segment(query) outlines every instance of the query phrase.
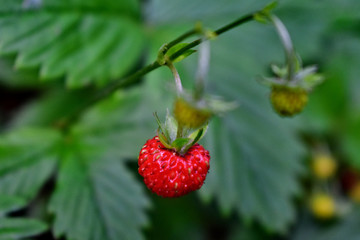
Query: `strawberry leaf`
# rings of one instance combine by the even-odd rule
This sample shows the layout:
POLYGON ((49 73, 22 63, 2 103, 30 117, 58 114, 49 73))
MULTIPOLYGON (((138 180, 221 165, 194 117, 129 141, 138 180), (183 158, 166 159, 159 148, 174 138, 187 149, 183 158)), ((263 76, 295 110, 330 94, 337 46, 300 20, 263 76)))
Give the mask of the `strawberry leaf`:
MULTIPOLYGON (((211 166, 207 181, 200 192, 204 200, 209 200, 215 197, 224 213, 228 214, 233 210, 237 211, 245 220, 250 221, 254 220, 259 222, 268 229, 275 231, 286 232, 291 223, 295 220, 295 211, 292 198, 300 193, 300 187, 298 183, 298 176, 304 171, 300 161, 303 153, 303 147, 296 134, 296 121, 290 122, 276 116, 270 107, 267 96, 267 89, 260 85, 255 81, 248 81, 254 78, 259 70, 259 65, 250 65, 245 62, 255 58, 253 54, 258 51, 265 51, 271 49, 271 45, 263 45, 261 49, 255 46, 251 48, 246 43, 254 38, 267 38, 258 34, 252 35, 243 35, 239 33, 234 35, 230 38, 222 38, 213 48, 213 53, 216 57, 209 73, 211 84, 216 93, 227 99, 233 99, 240 104, 239 108, 226 114, 223 118, 214 119, 209 125, 209 129, 205 139, 204 144, 210 152, 211 158, 211 166), (246 61, 238 60, 237 51, 241 52, 245 56, 246 61), (227 47, 242 43, 236 52, 227 47)), ((261 59, 267 65, 265 56, 268 62, 272 61, 275 57, 266 55, 261 59)))
POLYGON ((52 197, 49 209, 55 215, 54 228, 54 232, 57 237, 65 235, 68 239, 81 240, 85 239, 92 240, 144 239, 139 228, 147 222, 147 218, 144 212, 144 208, 148 207, 149 203, 142 190, 141 186, 123 165, 122 161, 114 157, 110 157, 104 149, 95 147, 87 144, 80 137, 73 140, 72 145, 68 145, 63 157, 57 182, 55 194, 52 197))
POLYGON ((34 219, 18 218, 0 218, 0 239, 5 240, 15 240, 29 237, 34 236, 47 230, 48 228, 46 224, 40 221, 34 219))
POLYGON ((153 125, 149 128, 148 123, 155 123, 148 107, 140 102, 142 94, 142 89, 137 88, 132 90, 118 92, 109 98, 99 103, 88 111, 71 130, 63 150, 64 152, 56 185, 56 189, 50 203, 49 210, 55 215, 54 226, 54 232, 57 237, 64 236, 69 239, 78 240, 95 240, 144 239, 140 228, 148 223, 144 209, 149 206, 149 202, 142 189, 143 185, 138 182, 125 166, 124 161, 129 159, 135 160, 139 153, 141 145, 145 142, 144 136, 152 134, 153 125))
POLYGON ((80 135, 85 136, 81 139, 88 144, 97 148, 106 149, 107 154, 113 158, 120 159, 135 160, 140 151, 139 146, 142 146, 148 138, 152 137, 156 134, 155 129, 157 127, 152 114, 153 111, 148 106, 146 102, 142 102, 142 97, 147 90, 144 88, 135 88, 125 91, 120 91, 107 99, 99 103, 84 114, 78 124, 74 126, 73 131, 80 135))
POLYGON ((11 195, 22 197, 26 199, 32 199, 50 176, 53 172, 58 157, 57 155, 58 145, 60 142, 60 134, 56 131, 50 129, 32 128, 24 128, 12 132, 0 138, 0 194, 11 195))
POLYGON ((144 35, 139 24, 140 9, 138 1, 131 0, 117 1, 105 1, 95 0, 90 3, 72 0, 66 2, 51 1, 41 1, 35 10, 31 7, 27 7, 19 1, 13 4, 6 3, 0 5, 0 12, 7 12, 0 15, 0 55, 17 54, 15 68, 24 69, 40 67, 40 78, 44 80, 52 80, 57 78, 66 77, 66 84, 70 87, 80 87, 92 83, 102 85, 112 79, 122 77, 126 72, 138 59, 144 44, 144 35))
POLYGON ((0 217, 6 214, 15 210, 17 210, 25 206, 26 204, 26 200, 22 198, 16 196, 4 195, 0 195, 0 217))

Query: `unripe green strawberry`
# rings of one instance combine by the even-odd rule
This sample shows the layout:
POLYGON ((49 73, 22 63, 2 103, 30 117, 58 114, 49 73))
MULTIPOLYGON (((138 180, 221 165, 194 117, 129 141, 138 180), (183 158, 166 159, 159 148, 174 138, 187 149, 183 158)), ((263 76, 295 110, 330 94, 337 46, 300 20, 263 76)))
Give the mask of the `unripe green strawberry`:
POLYGON ((312 197, 310 205, 313 214, 316 218, 326 220, 326 219, 330 219, 334 217, 336 213, 336 204, 334 200, 330 195, 323 193, 317 193, 312 197))
POLYGON ((276 112, 277 112, 282 116, 292 116, 302 111, 306 104, 308 100, 308 92, 300 87, 297 88, 293 88, 285 86, 273 86, 270 96, 271 101, 272 105, 276 112))
POLYGON ((191 128, 196 128, 200 127, 206 123, 210 118, 212 115, 210 111, 205 109, 197 108, 198 107, 192 105, 185 100, 181 98, 178 98, 175 102, 174 111, 174 115, 176 119, 179 124, 180 125, 191 128))
POLYGON ((315 154, 312 160, 312 169, 314 174, 317 178, 325 180, 333 176, 336 172, 337 167, 337 163, 335 159, 329 154, 319 152, 315 154))

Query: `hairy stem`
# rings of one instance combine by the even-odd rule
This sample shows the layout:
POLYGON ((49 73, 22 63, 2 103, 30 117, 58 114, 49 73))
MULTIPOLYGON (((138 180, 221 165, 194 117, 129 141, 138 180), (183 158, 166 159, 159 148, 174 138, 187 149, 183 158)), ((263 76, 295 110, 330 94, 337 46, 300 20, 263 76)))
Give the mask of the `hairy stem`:
POLYGON ((177 95, 180 96, 182 94, 183 90, 183 89, 180 77, 177 70, 174 66, 172 62, 170 61, 169 61, 165 64, 168 66, 172 73, 174 77, 175 81, 176 88, 177 92, 177 95))
POLYGON ((197 100, 201 99, 204 93, 205 89, 205 85, 207 74, 209 69, 210 57, 210 44, 207 40, 207 42, 205 42, 200 46, 199 53, 198 66, 198 70, 196 76, 195 95, 195 99, 197 100))
POLYGON ((186 32, 170 42, 163 45, 160 50, 163 55, 165 55, 168 50, 172 47, 179 43, 180 43, 189 37, 196 34, 197 32, 197 30, 195 29, 193 29, 186 32))
MULTIPOLYGON (((242 17, 214 31, 215 35, 219 36, 220 35, 238 26, 250 21, 254 19, 254 15, 257 13, 252 13, 254 14, 249 14, 242 17)), ((198 45, 202 42, 209 39, 205 38, 200 38, 196 40, 195 40, 187 45, 180 49, 176 52, 170 56, 170 60, 173 60, 180 56, 188 50, 193 48, 198 45)))
POLYGON ((273 15, 270 15, 270 18, 276 29, 278 33, 283 46, 285 51, 287 67, 288 69, 288 74, 287 78, 290 82, 293 78, 296 70, 295 71, 296 65, 296 56, 292 42, 289 33, 284 25, 280 19, 273 15))

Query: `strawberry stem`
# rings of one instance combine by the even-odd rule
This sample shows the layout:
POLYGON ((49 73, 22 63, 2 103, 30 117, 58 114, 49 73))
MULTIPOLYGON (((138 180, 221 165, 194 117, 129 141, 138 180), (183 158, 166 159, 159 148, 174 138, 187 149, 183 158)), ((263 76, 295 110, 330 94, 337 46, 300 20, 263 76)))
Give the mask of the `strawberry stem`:
POLYGON ((210 53, 210 45, 209 41, 204 41, 205 40, 205 36, 204 35, 204 39, 202 44, 199 49, 199 54, 198 67, 196 79, 195 90, 194 98, 197 100, 201 99, 204 93, 206 77, 209 69, 210 53))
POLYGON ((174 77, 176 87, 178 96, 179 96, 183 93, 183 89, 180 77, 177 70, 173 64, 169 59, 166 64, 168 66, 172 73, 174 77))
POLYGON ((292 42, 288 31, 280 19, 274 15, 269 15, 269 18, 274 25, 277 31, 285 51, 286 57, 286 61, 288 69, 288 74, 287 78, 290 82, 294 77, 296 69, 296 56, 292 42))

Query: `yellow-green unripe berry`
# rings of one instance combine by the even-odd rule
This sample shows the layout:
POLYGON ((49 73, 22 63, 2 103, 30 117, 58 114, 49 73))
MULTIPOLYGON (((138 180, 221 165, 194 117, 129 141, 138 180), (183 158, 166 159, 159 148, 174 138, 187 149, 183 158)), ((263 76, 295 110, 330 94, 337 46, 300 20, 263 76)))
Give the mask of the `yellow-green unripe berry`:
POLYGON ((316 218, 323 219, 323 220, 330 219, 334 217, 336 212, 336 205, 334 199, 329 195, 322 193, 317 193, 316 195, 312 197, 310 205, 313 214, 316 218))
POLYGON ((289 117, 287 116, 292 116, 302 111, 308 101, 308 92, 301 88, 292 88, 284 86, 274 86, 271 91, 270 98, 272 105, 274 109, 279 115, 289 117))
POLYGON ((316 153, 313 158, 312 161, 312 170, 315 176, 320 179, 327 179, 331 177, 335 174, 337 168, 337 164, 335 159, 330 155, 325 153, 316 153))
POLYGON ((191 128, 196 128, 200 127, 206 123, 210 118, 212 115, 210 111, 205 109, 201 109, 197 108, 181 98, 178 98, 175 102, 174 111, 174 115, 179 125, 185 126, 191 128))

